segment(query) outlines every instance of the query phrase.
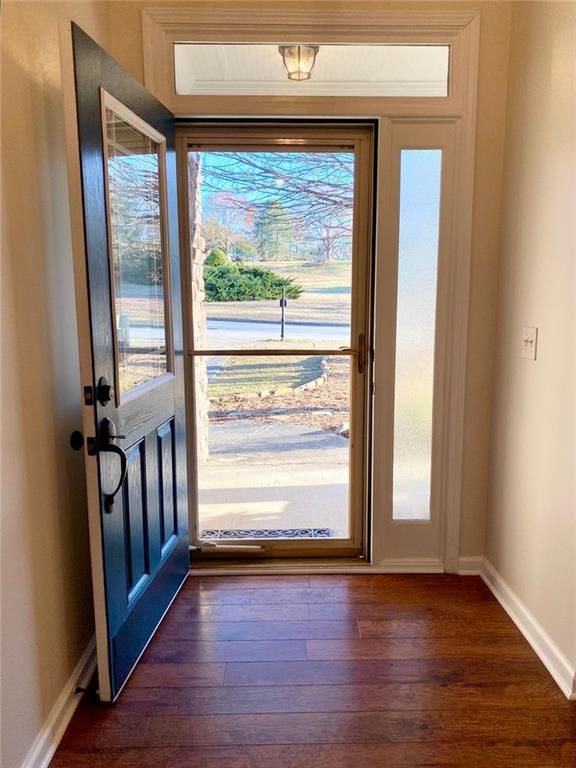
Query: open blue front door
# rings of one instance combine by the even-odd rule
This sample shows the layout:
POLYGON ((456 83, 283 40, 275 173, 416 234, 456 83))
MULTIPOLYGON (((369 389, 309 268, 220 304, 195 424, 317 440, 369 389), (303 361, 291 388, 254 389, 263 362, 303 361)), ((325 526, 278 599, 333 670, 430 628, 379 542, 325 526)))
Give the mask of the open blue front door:
POLYGON ((103 701, 114 701, 187 575, 189 563, 181 300, 178 243, 176 170, 173 115, 79 28, 73 24, 70 57, 75 83, 75 116, 67 115, 70 138, 77 140, 75 148, 69 147, 73 230, 76 225, 75 265, 87 477, 100 696, 103 701))

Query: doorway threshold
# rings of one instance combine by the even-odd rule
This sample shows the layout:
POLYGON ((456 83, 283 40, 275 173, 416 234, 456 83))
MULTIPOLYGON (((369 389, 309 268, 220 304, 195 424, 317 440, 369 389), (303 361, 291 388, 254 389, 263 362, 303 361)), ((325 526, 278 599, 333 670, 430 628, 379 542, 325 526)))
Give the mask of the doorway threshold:
POLYGON ((291 558, 288 562, 286 558, 254 559, 233 560, 229 559, 190 560, 190 575, 238 575, 261 574, 306 574, 318 572, 329 573, 348 573, 371 568, 371 564, 363 558, 354 557, 342 558, 291 558))

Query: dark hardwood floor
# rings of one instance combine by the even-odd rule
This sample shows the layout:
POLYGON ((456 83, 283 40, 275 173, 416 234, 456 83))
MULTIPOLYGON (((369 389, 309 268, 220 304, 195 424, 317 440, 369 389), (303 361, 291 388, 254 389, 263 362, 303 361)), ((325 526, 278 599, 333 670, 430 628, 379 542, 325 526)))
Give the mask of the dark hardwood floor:
POLYGON ((52 767, 137 768, 346 768, 373 766, 380 768, 544 768, 576 766, 576 702, 568 702, 522 636, 478 577, 404 575, 201 577, 191 575, 117 703, 106 707, 85 695, 52 762, 52 767))

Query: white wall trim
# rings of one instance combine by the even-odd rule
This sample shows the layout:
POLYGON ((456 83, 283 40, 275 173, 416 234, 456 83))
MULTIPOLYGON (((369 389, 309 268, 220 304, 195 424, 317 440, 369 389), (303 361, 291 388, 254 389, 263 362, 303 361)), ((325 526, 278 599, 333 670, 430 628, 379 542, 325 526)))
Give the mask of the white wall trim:
POLYGON ((483 558, 482 556, 462 556, 458 558, 458 567, 457 571, 458 575, 481 575, 482 570, 483 558))
POLYGON ((370 568, 373 573, 404 573, 408 574, 413 573, 444 573, 444 566, 441 560, 433 557, 424 557, 420 558, 387 558, 383 559, 370 568))
POLYGON ((566 697, 572 700, 576 700, 576 670, 544 628, 524 603, 488 560, 483 559, 481 573, 482 578, 494 595, 511 618, 554 679, 566 697))
MULTIPOLYGON (((392 80, 369 82, 361 81, 357 82, 349 81, 316 82, 302 95, 311 96, 330 96, 343 97, 347 96, 388 97, 446 97, 446 82, 438 81, 392 80)), ((252 81, 230 80, 226 81, 207 80, 196 82, 187 90, 179 91, 178 95, 193 96, 233 96, 237 95, 258 96, 264 95, 279 96, 294 96, 294 87, 282 81, 252 81)))
POLYGON ((25 759, 20 768, 47 768, 81 699, 82 695, 74 692, 77 686, 86 687, 95 671, 96 663, 95 641, 93 637, 75 667, 71 675, 57 699, 25 759))

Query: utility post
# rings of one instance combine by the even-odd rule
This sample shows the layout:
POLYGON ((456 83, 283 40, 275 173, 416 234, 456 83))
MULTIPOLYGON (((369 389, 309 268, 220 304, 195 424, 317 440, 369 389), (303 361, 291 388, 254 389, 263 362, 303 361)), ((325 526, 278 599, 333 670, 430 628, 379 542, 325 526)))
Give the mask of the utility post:
POLYGON ((285 340, 285 308, 287 304, 286 295, 286 291, 285 286, 282 286, 282 292, 280 301, 281 313, 281 325, 280 340, 283 341, 285 340))

